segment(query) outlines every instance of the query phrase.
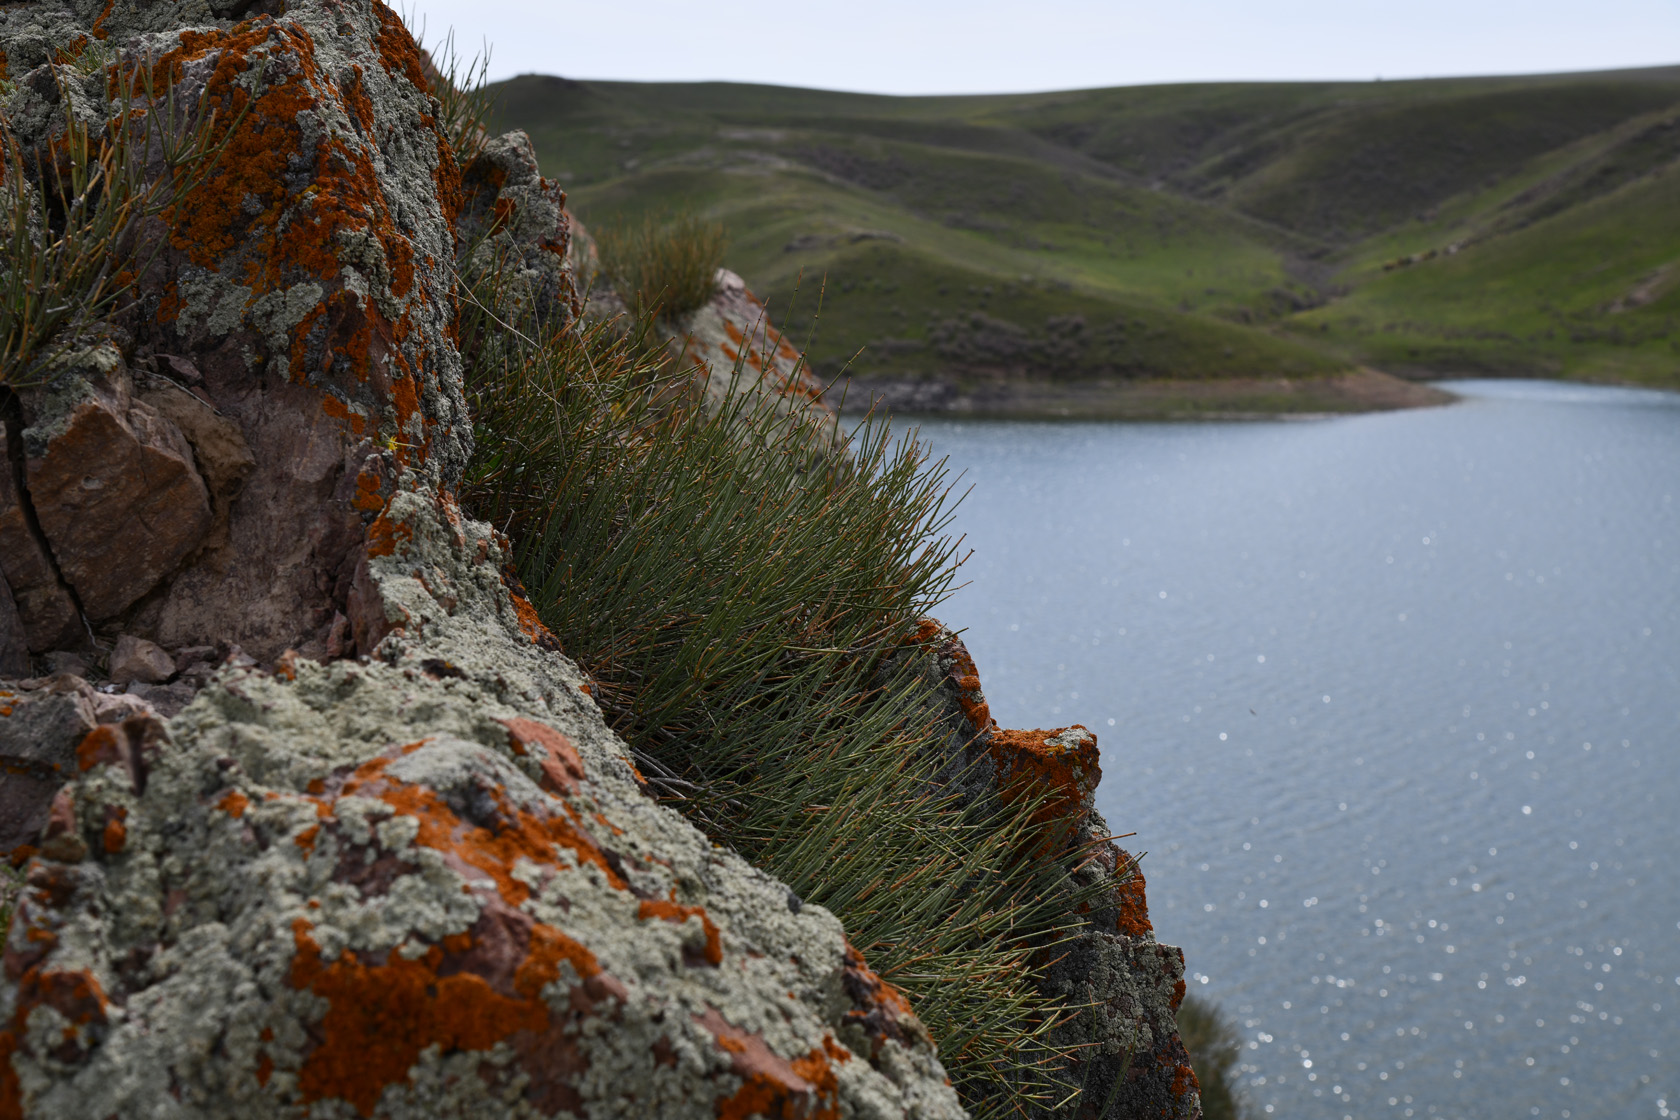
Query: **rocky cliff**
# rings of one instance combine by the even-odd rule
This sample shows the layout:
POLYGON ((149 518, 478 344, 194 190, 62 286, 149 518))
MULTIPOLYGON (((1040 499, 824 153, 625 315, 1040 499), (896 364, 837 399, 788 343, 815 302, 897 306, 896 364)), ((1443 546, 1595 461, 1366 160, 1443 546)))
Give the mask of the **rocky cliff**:
MULTIPOLYGON (((52 0, 0 9, 0 91, 9 128, 10 191, 41 190, 71 122, 115 138, 139 115, 186 109, 218 146, 182 201, 147 219, 148 254, 118 315, 81 331, 0 391, 0 843, 26 877, 6 937, 0 992, 0 1117, 521 1117, 577 1115, 958 1117, 964 1113, 912 1008, 847 942, 840 925, 649 797, 623 743, 602 721, 585 679, 508 581, 508 542, 461 511, 452 495, 472 452, 459 349, 457 268, 468 253, 499 253, 528 306, 562 319, 580 312, 560 191, 542 179, 522 134, 488 141, 463 168, 440 124, 422 53, 394 13, 376 0, 52 0)), ((959 645, 935 628, 904 647, 949 694, 951 764, 979 799, 1050 786, 1041 837, 1107 883, 1079 941, 1046 971, 1081 1013, 1063 1025, 1066 1081, 1085 1092, 1057 1115, 1196 1115, 1195 1089, 1170 1024, 1182 963, 1149 937, 1140 884, 1089 805, 1097 770, 1089 732, 1007 733, 991 725, 959 645)), ((804 392, 778 342, 726 284, 717 331, 775 391, 804 392)))

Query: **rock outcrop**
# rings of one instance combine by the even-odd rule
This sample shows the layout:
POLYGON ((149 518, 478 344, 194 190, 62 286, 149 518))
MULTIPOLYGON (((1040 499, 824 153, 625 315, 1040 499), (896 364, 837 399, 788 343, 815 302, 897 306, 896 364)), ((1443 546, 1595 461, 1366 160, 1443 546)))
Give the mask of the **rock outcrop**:
POLYGON ((571 315, 563 270, 566 228, 554 190, 519 166, 520 139, 489 145, 467 182, 437 126, 417 47, 391 10, 370 0, 298 0, 289 4, 38 4, 0 11, 0 38, 19 143, 46 145, 67 108, 102 127, 111 68, 147 66, 187 105, 215 107, 226 133, 223 157, 160 231, 169 245, 140 280, 124 317, 8 390, 6 527, 25 547, 5 551, 8 598, 31 655, 79 647, 96 663, 119 637, 132 694, 113 695, 74 676, 27 679, 0 697, 6 841, 28 876, 7 939, 0 993, 0 1117, 747 1115, 958 1117, 962 1111, 914 1014, 846 943, 841 927, 644 795, 623 745, 601 721, 584 680, 504 582, 505 543, 457 511, 450 494, 471 449, 453 330, 457 239, 476 213, 527 263, 530 298, 571 315))
POLYGON ((1183 951, 1156 942, 1147 909, 1145 881, 1136 861, 1121 848, 1092 801, 1101 775, 1096 735, 1081 726, 1030 731, 1001 729, 992 718, 974 661, 958 635, 930 619, 909 635, 895 662, 910 665, 933 687, 939 706, 929 714, 945 727, 939 778, 970 802, 1038 800, 1031 841, 1066 863, 1085 902, 1068 901, 1082 920, 1078 934, 1048 950, 1042 990, 1072 1013, 1050 1033, 1050 1046, 1064 1057, 1047 1072, 1078 1098, 1069 1106, 1041 1109, 1040 1117, 1142 1117, 1187 1120, 1200 1116, 1199 1085, 1177 1031, 1175 1014, 1185 994, 1183 951))
MULTIPOLYGON (((791 340, 774 326, 766 306, 736 273, 720 267, 709 302, 672 320, 660 318, 651 325, 651 333, 663 344, 668 360, 680 370, 692 370, 701 405, 714 411, 733 406, 799 424, 802 444, 818 455, 844 454, 845 441, 836 406, 825 397, 826 384, 815 375, 791 340)), ((625 302, 596 268, 594 244, 584 234, 573 256, 574 267, 592 277, 585 313, 592 319, 628 322, 625 302)))
MULTIPOLYGON (((376 0, 46 0, 0 9, 0 102, 19 146, 49 152, 71 113, 95 131, 148 106, 110 100, 139 71, 182 105, 214 112, 218 157, 187 197, 146 232, 159 243, 121 312, 0 392, 0 850, 26 873, 0 966, 0 1118, 517 1117, 600 1115, 956 1118, 963 1112, 914 1010, 847 942, 840 925, 649 797, 623 743, 605 726, 583 676, 508 581, 509 543, 459 510, 452 495, 472 450, 459 351, 457 267, 493 253, 534 316, 564 323, 581 312, 561 191, 542 178, 523 135, 484 139, 464 169, 440 127, 423 56, 393 11, 376 0)), ((1082 729, 1014 734, 994 728, 961 643, 934 627, 906 647, 946 689, 951 776, 985 798, 1050 787, 1037 839, 1107 885, 1076 946, 1048 970, 1046 983, 1081 1013, 1060 1027, 1079 1115, 1191 1117, 1196 1101, 1170 1019, 1182 962, 1149 935, 1140 879, 1092 809, 1096 740, 1082 729)), ((678 332, 686 359, 770 402, 809 400, 817 391, 743 286, 731 278, 678 332)))

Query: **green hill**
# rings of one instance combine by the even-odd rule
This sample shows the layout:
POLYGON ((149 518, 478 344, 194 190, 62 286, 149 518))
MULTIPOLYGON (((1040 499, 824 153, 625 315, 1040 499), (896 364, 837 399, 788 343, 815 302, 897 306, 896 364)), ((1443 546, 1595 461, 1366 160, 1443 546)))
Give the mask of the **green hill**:
POLYGON ((546 173, 564 183, 586 224, 674 204, 724 221, 733 237, 728 261, 809 346, 817 370, 877 380, 1025 381, 1071 385, 1151 379, 1304 379, 1365 365, 1417 377, 1469 372, 1586 377, 1680 386, 1680 294, 1680 67, 1618 73, 1403 82, 1224 84, 1118 88, 1028 95, 902 98, 735 84, 631 84, 525 76, 497 86, 497 126, 530 132, 546 173))

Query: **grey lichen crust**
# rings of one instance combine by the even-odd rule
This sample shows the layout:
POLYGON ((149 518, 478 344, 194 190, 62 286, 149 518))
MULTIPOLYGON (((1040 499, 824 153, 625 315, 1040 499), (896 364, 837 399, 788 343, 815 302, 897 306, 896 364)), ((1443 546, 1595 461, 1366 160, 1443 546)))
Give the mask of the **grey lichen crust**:
POLYGON ((885 1006, 910 1043, 856 1029, 881 1007, 859 1003, 859 964, 835 919, 706 838, 641 791, 622 744, 602 723, 568 660, 517 635, 517 609, 493 573, 501 557, 489 527, 453 518, 447 500, 417 494, 400 510, 409 542, 368 572, 404 619, 369 661, 322 664, 286 657, 275 672, 231 665, 164 729, 135 720, 97 730, 80 748, 81 777, 60 796, 8 940, 0 1024, 23 1115, 38 1117, 454 1117, 787 1115, 944 1118, 964 1115, 908 1010, 885 1006))

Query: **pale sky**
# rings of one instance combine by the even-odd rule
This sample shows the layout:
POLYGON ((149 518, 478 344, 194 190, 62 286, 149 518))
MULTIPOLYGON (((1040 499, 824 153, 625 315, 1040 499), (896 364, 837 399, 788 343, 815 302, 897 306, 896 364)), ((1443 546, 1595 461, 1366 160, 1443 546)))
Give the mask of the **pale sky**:
POLYGON ((1588 70, 1680 63, 1680 0, 979 0, 834 0, 767 3, 744 0, 600 0, 587 4, 494 0, 397 0, 416 28, 424 19, 429 43, 451 26, 469 55, 489 41, 492 79, 533 72, 577 78, 680 81, 731 80, 885 93, 1009 92, 1206 80, 1369 79, 1588 70))

